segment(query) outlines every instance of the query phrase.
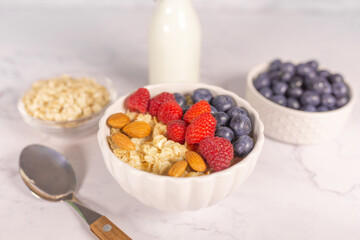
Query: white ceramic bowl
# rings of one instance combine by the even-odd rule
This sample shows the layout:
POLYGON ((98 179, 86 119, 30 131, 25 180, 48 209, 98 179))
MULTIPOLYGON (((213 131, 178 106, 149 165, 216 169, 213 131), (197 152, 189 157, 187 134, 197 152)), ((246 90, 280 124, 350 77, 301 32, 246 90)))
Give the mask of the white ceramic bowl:
POLYGON ((274 139, 287 143, 301 145, 318 144, 332 139, 337 136, 344 126, 350 114, 354 104, 356 96, 355 92, 348 81, 346 82, 349 87, 351 92, 350 101, 344 106, 335 110, 324 112, 307 112, 293 109, 276 104, 260 94, 253 84, 253 79, 258 76, 258 74, 265 71, 268 67, 268 63, 264 63, 255 67, 248 73, 247 78, 246 98, 249 102, 259 113, 265 127, 265 135, 274 139))
POLYGON ((106 119, 112 114, 118 112, 124 112, 124 101, 128 95, 122 96, 112 105, 107 109, 99 124, 98 140, 106 166, 111 174, 126 192, 137 199, 144 204, 163 210, 173 210, 177 211, 196 210, 214 205, 229 195, 235 189, 249 177, 255 166, 264 143, 263 125, 256 111, 247 102, 236 95, 219 87, 198 83, 194 84, 184 83, 174 83, 170 84, 164 84, 144 86, 150 91, 151 97, 164 91, 171 92, 189 93, 198 88, 208 88, 214 95, 223 94, 227 94, 234 98, 238 106, 245 107, 249 112, 250 117, 253 123, 254 148, 248 156, 240 162, 225 170, 208 175, 196 177, 178 178, 157 175, 136 169, 121 161, 113 154, 108 145, 106 138, 109 134, 109 129, 106 124, 106 119))

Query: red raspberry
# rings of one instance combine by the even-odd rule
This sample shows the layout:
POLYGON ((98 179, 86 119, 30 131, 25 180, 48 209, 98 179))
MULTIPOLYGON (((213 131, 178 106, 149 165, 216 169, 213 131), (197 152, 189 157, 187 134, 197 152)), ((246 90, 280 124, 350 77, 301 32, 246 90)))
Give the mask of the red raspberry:
POLYGON ((211 112, 211 108, 209 103, 207 101, 203 100, 202 100, 189 107, 191 108, 187 111, 186 112, 184 116, 184 121, 188 122, 186 123, 191 123, 199 116, 204 113, 209 113, 211 112))
POLYGON ((220 171, 225 169, 229 167, 233 158, 233 147, 230 141, 226 139, 219 137, 207 137, 200 142, 198 151, 207 162, 214 171, 220 171))
POLYGON ((216 120, 212 115, 211 113, 204 113, 201 115, 192 122, 187 128, 185 136, 185 139, 188 144, 193 144, 198 143, 203 139, 210 136, 214 136, 216 127, 216 120))
POLYGON ((173 120, 177 120, 182 118, 183 114, 183 111, 181 107, 178 103, 174 101, 169 101, 171 102, 166 102, 162 104, 158 110, 158 116, 159 120, 166 124, 167 124, 173 120))
POLYGON ((158 110, 161 105, 166 102, 171 101, 175 101, 175 95, 167 92, 163 92, 153 97, 149 102, 149 106, 148 111, 151 115, 156 116, 158 115, 158 110))
POLYGON ((142 113, 146 113, 148 106, 150 98, 150 94, 148 90, 145 88, 139 88, 136 92, 132 94, 127 98, 125 102, 125 106, 130 110, 133 111, 137 111, 142 113))
POLYGON ((167 136, 170 140, 183 144, 185 141, 186 123, 182 120, 172 120, 167 126, 167 136))

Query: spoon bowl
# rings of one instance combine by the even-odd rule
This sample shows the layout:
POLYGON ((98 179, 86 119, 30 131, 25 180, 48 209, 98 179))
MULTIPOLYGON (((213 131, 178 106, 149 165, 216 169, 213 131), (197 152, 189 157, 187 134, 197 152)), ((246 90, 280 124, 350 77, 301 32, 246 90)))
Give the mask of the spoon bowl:
POLYGON ((20 160, 19 164, 20 170, 20 174, 25 183, 35 196, 51 201, 70 200, 76 188, 77 180, 74 170, 70 164, 64 156, 50 148, 40 145, 30 145, 23 150, 20 156, 20 160))

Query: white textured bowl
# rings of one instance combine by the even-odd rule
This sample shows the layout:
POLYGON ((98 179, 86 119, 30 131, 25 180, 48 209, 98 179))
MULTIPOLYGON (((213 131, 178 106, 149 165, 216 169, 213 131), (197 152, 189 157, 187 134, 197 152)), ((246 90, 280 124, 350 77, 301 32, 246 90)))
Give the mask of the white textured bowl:
POLYGON ((249 177, 255 166, 264 143, 263 125, 256 111, 247 102, 236 95, 219 87, 198 83, 194 84, 184 83, 174 83, 170 84, 164 84, 144 86, 150 91, 151 97, 164 91, 172 92, 189 93, 198 88, 208 88, 214 95, 223 94, 227 94, 234 98, 238 106, 245 107, 248 111, 254 126, 252 130, 255 142, 254 148, 248 156, 240 162, 225 170, 208 175, 196 177, 178 178, 157 175, 136 169, 121 161, 113 154, 108 145, 106 138, 109 134, 109 129, 106 124, 106 119, 112 114, 118 112, 124 112, 124 101, 128 95, 122 96, 112 105, 107 109, 99 124, 98 140, 106 166, 111 174, 126 192, 137 199, 144 204, 163 210, 173 210, 177 211, 196 210, 214 205, 229 195, 235 189, 249 177))
POLYGON ((271 101, 262 95, 253 85, 253 79, 268 68, 268 62, 255 67, 248 73, 247 78, 246 98, 249 102, 259 113, 265 127, 265 135, 272 138, 283 142, 300 145, 318 144, 332 139, 337 136, 344 126, 350 114, 354 104, 356 96, 354 90, 348 82, 346 82, 351 91, 350 100, 345 106, 335 110, 324 112, 308 112, 297 110, 282 106, 271 101))

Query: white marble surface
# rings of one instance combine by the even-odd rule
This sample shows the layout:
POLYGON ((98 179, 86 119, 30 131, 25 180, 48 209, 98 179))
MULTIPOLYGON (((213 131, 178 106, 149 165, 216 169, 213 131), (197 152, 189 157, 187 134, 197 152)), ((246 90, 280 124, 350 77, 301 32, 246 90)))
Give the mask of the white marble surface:
MULTIPOLYGON (((261 156, 253 174, 235 193, 216 206, 195 212, 176 213, 162 212, 143 205, 125 193, 110 176, 105 167, 94 135, 79 139, 60 139, 42 134, 25 125, 16 109, 16 102, 23 88, 39 76, 73 70, 98 72, 113 78, 120 95, 147 83, 147 47, 146 36, 151 8, 102 8, 30 9, 22 8, 0 9, 0 146, 0 239, 90 239, 92 235, 87 226, 72 208, 62 203, 52 203, 34 198, 23 184, 18 173, 18 160, 21 149, 29 144, 38 143, 45 144, 65 154, 72 163, 79 177, 78 196, 92 208, 106 215, 134 239, 256 239, 348 239, 360 239, 360 150, 359 146, 360 126, 360 109, 358 101, 350 120, 343 133, 334 141, 316 146, 300 147, 288 145, 267 139, 261 156)), ((254 13, 235 10, 200 10, 199 13, 203 27, 203 48, 202 81, 219 85, 244 96, 245 75, 251 66, 277 56, 304 60, 314 57, 333 70, 340 71, 360 90, 360 71, 358 66, 360 61, 360 14, 324 14, 318 15, 293 12, 268 12, 254 13)))

